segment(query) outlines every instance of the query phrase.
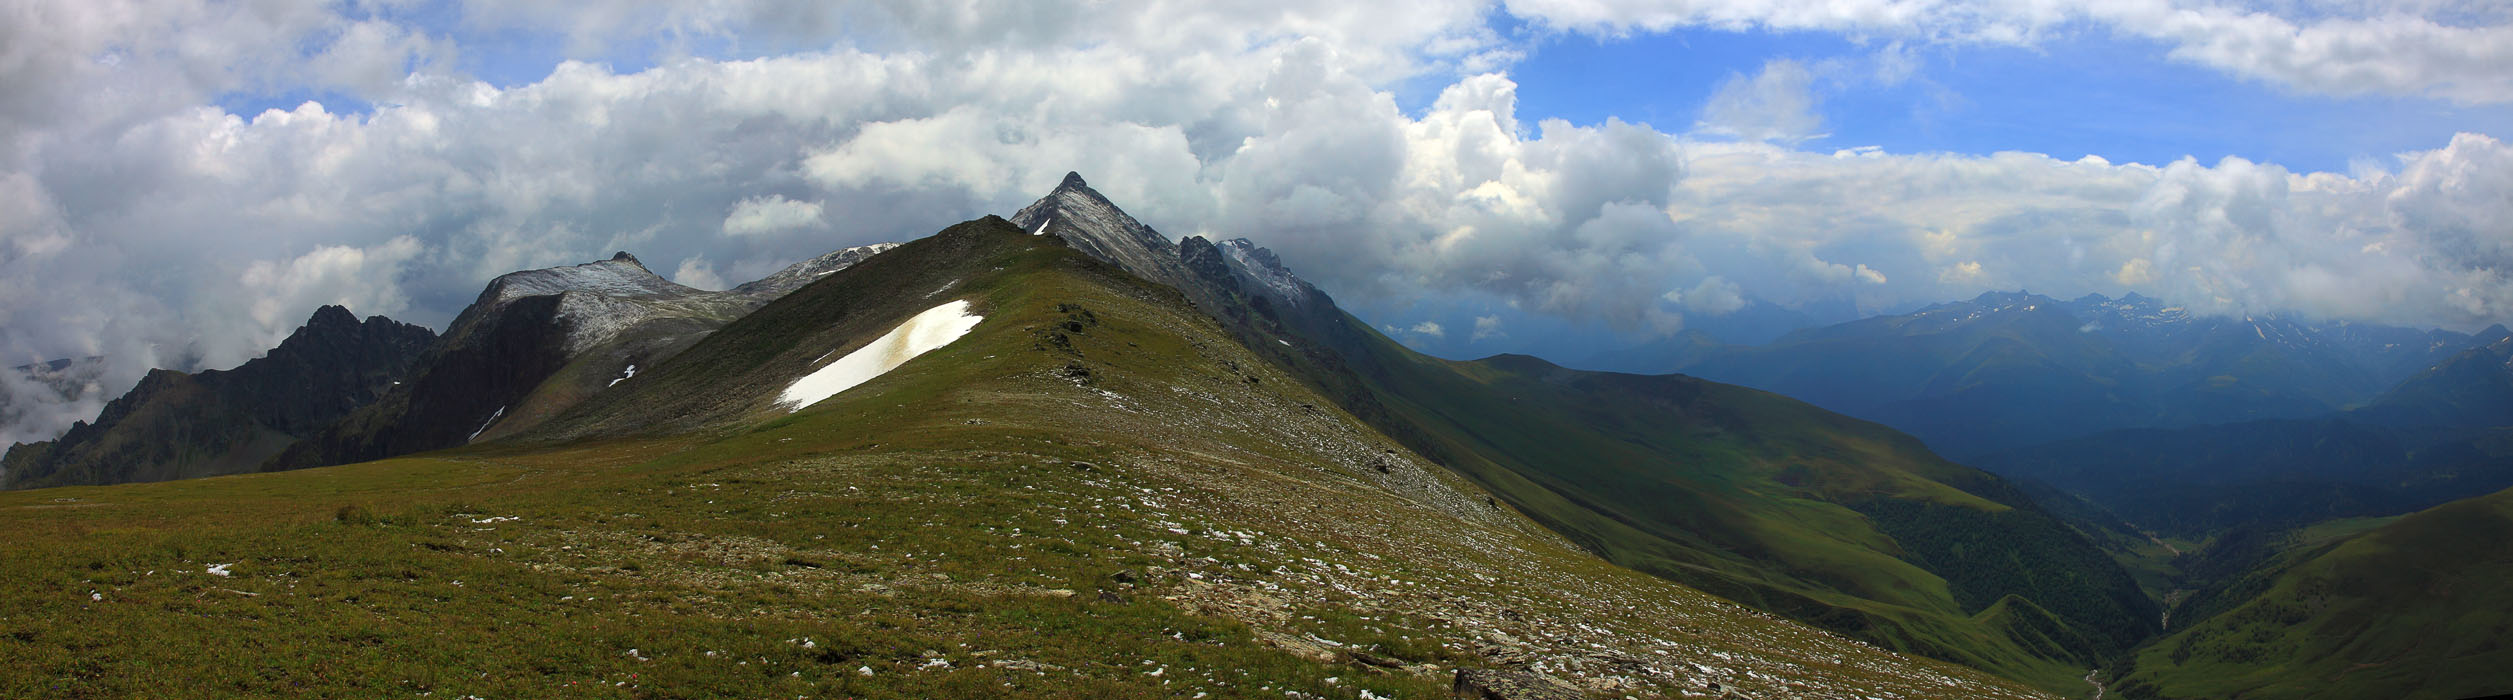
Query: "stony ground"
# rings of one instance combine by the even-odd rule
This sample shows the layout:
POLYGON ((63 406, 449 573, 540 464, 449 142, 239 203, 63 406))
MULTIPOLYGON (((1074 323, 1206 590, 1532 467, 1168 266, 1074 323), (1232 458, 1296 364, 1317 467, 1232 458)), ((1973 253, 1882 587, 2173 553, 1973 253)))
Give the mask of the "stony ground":
POLYGON ((2038 697, 2033 691, 1966 669, 1871 648, 1604 563, 1369 431, 1221 337, 1212 324, 1124 296, 1079 294, 1067 305, 999 309, 1020 331, 913 364, 797 415, 718 435, 468 452, 339 468, 178 483, 1 494, 0 697, 343 695, 369 697, 1444 697, 1458 668, 1498 668, 1591 697, 1908 698, 2038 697))

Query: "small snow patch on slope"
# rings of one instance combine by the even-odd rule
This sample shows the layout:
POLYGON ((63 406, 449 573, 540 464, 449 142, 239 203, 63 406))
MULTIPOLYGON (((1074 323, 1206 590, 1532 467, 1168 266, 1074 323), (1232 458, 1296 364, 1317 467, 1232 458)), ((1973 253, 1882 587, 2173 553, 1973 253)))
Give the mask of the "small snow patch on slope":
POLYGON ((502 417, 505 407, 501 406, 489 417, 485 420, 482 425, 466 438, 466 444, 477 439, 489 427, 502 417))
POLYGON ((960 300, 945 303, 916 315, 869 344, 795 381, 782 392, 778 402, 791 413, 879 376, 926 352, 946 345, 962 337, 983 318, 969 313, 969 302, 960 300))
POLYGON ((635 376, 637 369, 636 365, 630 363, 623 371, 622 376, 612 379, 606 386, 614 386, 620 382, 635 376))

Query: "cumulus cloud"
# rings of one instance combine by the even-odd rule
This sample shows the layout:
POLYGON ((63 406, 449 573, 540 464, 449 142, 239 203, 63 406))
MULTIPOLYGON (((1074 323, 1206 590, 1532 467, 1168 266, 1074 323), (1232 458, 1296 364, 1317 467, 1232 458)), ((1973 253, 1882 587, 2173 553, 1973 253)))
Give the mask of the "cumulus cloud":
POLYGON ((729 235, 760 235, 808 227, 819 222, 822 215, 822 204, 816 201, 800 202, 787 199, 780 195, 745 198, 735 205, 722 223, 722 231, 729 235))
POLYGON ((1435 338, 1445 338, 1445 331, 1441 324, 1429 321, 1423 321, 1406 329, 1407 332, 1417 335, 1435 338))
POLYGON ((251 298, 248 313, 257 330, 249 347, 268 348, 292 332, 313 309, 325 305, 340 305, 363 314, 395 315, 407 309, 407 298, 396 285, 402 267, 421 253, 419 242, 410 236, 398 236, 374 247, 324 246, 285 262, 258 261, 245 268, 239 283, 251 298))
POLYGON ((1502 319, 1497 315, 1476 316, 1474 322, 1471 340, 1480 342, 1489 339, 1506 338, 1507 334, 1503 329, 1502 319))
POLYGON ((1735 312, 1746 305, 1743 289, 1738 285, 1716 274, 1703 279, 1688 291, 1670 291, 1663 296, 1668 302, 1681 304, 1688 310, 1709 316, 1720 316, 1735 312))
POLYGON ((702 257, 691 257, 682 260, 670 277, 675 283, 703 290, 719 291, 731 287, 715 270, 713 265, 702 257))

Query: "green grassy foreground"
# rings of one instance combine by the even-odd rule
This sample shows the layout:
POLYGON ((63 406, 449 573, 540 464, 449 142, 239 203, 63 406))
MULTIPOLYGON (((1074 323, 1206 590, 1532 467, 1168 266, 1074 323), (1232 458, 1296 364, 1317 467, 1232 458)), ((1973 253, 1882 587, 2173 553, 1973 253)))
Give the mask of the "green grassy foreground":
POLYGON ((513 442, 343 467, 193 481, 0 493, 0 696, 15 697, 1243 697, 1443 697, 1453 668, 1505 665, 1534 669, 1598 697, 2039 697, 2036 692, 1966 668, 1896 654, 1797 625, 1596 558, 1358 423, 1240 346, 1176 298, 1006 226, 964 231, 952 257, 875 257, 863 274, 945 293, 836 311, 801 294, 735 323, 611 398, 597 397, 551 425, 593 436, 552 443, 513 442), (770 340, 809 360, 850 341, 796 330, 882 328, 920 307, 968 298, 986 318, 968 337, 792 416, 730 398, 790 370, 770 340), (667 437, 599 436, 674 400, 705 407, 711 421, 667 437))

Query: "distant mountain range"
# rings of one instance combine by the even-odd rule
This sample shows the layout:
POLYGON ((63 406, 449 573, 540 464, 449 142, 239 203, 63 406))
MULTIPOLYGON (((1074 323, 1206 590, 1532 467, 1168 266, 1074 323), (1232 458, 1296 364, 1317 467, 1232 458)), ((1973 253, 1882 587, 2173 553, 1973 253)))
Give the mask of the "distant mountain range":
POLYGON ((2307 418, 2367 403, 2400 382, 2465 350, 2513 335, 2500 325, 2475 335, 2346 322, 2309 323, 2289 318, 2204 316, 2136 293, 2119 299, 2091 295, 2068 301, 2024 293, 1993 292, 1962 302, 1931 305, 1918 311, 1796 331, 1761 346, 1728 345, 1691 332, 1595 359, 1607 369, 1643 373, 1677 372, 1774 391, 1913 433, 1940 451, 1961 458, 2119 429, 2181 427, 2264 419, 2307 418))
POLYGON ((2001 474, 2047 482, 2083 497, 2142 529, 2200 539, 2232 527, 2293 527, 2333 518, 2396 515, 2513 486, 2513 364, 2513 340, 2499 339, 2486 346, 2469 348, 2406 380, 2363 407, 2304 419, 2261 420, 2182 428, 2115 431, 1984 455, 1976 463, 2001 474))

